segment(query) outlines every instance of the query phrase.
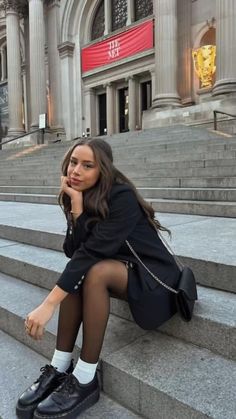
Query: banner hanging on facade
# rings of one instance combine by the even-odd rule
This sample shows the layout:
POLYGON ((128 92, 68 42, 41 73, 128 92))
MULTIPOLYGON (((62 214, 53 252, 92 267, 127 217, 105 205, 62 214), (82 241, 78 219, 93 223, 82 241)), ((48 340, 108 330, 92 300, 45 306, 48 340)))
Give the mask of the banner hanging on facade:
POLYGON ((149 49, 153 48, 153 21, 149 20, 124 32, 118 34, 110 37, 105 40, 86 47, 82 49, 82 72, 89 71, 101 66, 108 65, 119 60, 136 54, 149 49))

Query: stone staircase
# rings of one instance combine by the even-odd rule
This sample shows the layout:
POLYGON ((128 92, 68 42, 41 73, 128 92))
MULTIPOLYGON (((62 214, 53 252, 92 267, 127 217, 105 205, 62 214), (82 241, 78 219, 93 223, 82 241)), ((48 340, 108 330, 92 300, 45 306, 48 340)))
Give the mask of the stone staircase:
MULTIPOLYGON (((103 390, 100 402, 83 414, 80 418, 115 419, 147 418, 152 419, 236 419, 236 239, 236 221, 233 217, 214 217, 209 214, 203 216, 159 211, 157 215, 162 224, 170 228, 173 236, 171 245, 176 254, 192 267, 197 277, 199 297, 191 323, 185 323, 176 315, 157 331, 149 332, 142 330, 133 321, 126 302, 111 300, 111 313, 99 364, 100 377, 103 390)), ((55 344, 57 313, 47 325, 44 339, 37 343, 25 336, 23 324, 25 316, 43 299, 54 284, 68 260, 61 250, 66 227, 65 220, 60 207, 55 206, 59 172, 56 165, 68 146, 58 145, 33 148, 24 158, 21 153, 27 153, 27 148, 19 150, 19 155, 9 150, 3 151, 0 166, 2 188, 10 183, 11 189, 2 191, 8 198, 0 201, 0 354, 0 418, 5 419, 15 419, 14 406, 18 395, 37 377, 40 366, 44 365, 52 355, 55 344), (25 177, 20 173, 27 167, 25 177)), ((192 137, 185 138, 184 128, 176 127, 176 137, 173 141, 174 129, 170 128, 168 145, 165 140, 168 131, 158 130, 158 146, 143 144, 156 138, 157 130, 141 133, 136 145, 135 138, 131 133, 125 137, 112 138, 114 153, 121 168, 130 166, 125 144, 130 144, 133 159, 137 148, 136 163, 140 162, 140 170, 150 169, 151 160, 163 162, 181 162, 186 165, 192 148, 192 162, 201 160, 200 156, 210 156, 219 168, 218 159, 234 159, 234 138, 228 142, 206 131, 204 141, 198 139, 196 132, 192 129, 192 137), (148 162, 142 153, 142 149, 149 150, 148 162), (177 153, 177 146, 180 142, 183 150, 177 153), (163 152, 167 145, 172 151, 163 152), (198 153, 194 151, 196 141, 198 153), (178 135, 181 131, 182 144, 178 135)), ((179 193, 177 201, 182 201, 182 187, 168 187, 167 192, 164 185, 148 186, 155 195, 150 195, 146 183, 141 184, 140 176, 140 186, 150 199, 160 199, 158 193, 179 193)), ((234 203, 235 188, 215 185, 219 201, 227 207, 227 202, 234 203), (231 200, 226 201, 223 195, 228 193, 231 200)), ((81 333, 77 340, 76 357, 81 346, 81 333)), ((197 186, 200 195, 211 189, 197 186)), ((131 164, 127 174, 135 170, 131 164)), ((184 198, 191 203, 191 194, 184 198)), ((132 179, 137 179, 138 169, 132 179)), ((228 182, 234 177, 226 176, 228 182)), ((153 176, 150 181, 160 179, 153 176)), ((170 201, 174 198, 167 195, 170 201)))
MULTIPOLYGON (((236 136, 227 136, 199 127, 174 126, 116 135, 106 138, 113 147, 115 162, 118 168, 131 178, 144 197, 151 202, 156 211, 165 212, 230 217, 236 217, 236 136)), ((57 204, 57 197, 60 174, 60 164, 64 154, 73 142, 69 142, 16 149, 8 149, 0 151, 0 200, 9 201, 57 204)))

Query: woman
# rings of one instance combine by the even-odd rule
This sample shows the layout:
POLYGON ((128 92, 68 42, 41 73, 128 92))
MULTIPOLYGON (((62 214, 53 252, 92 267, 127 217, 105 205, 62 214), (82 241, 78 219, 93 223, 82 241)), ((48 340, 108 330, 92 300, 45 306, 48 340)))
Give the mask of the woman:
POLYGON ((156 231, 165 230, 155 218, 153 208, 141 198, 130 181, 114 167, 111 148, 106 142, 100 139, 82 139, 69 150, 64 159, 62 166, 61 191, 59 200, 68 222, 68 227, 64 245, 65 254, 71 259, 53 289, 43 303, 28 315, 25 322, 26 331, 33 339, 41 339, 45 326, 52 316, 57 306, 60 305, 56 348, 50 365, 41 368, 42 373, 38 380, 22 394, 17 403, 17 415, 21 418, 75 418, 84 410, 96 402, 99 397, 99 387, 96 370, 109 315, 110 296, 128 301, 134 318, 139 325, 146 329, 154 329, 174 315, 176 310, 173 294, 159 285, 143 267, 128 247, 127 241, 150 270, 169 286, 175 287, 178 281, 180 271, 174 259, 163 244, 156 231), (72 360, 72 353, 80 326, 83 321, 83 343, 79 359, 73 371, 72 360))

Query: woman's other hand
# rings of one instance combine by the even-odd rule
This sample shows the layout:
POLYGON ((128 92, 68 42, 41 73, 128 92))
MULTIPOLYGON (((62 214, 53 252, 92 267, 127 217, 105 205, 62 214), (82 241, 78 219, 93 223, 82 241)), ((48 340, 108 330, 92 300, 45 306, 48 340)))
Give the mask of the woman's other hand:
POLYGON ((25 321, 25 329, 27 334, 31 337, 36 340, 38 340, 42 339, 44 331, 45 326, 51 318, 53 315, 56 308, 56 305, 51 304, 48 302, 44 301, 44 302, 30 313, 28 315, 25 321))

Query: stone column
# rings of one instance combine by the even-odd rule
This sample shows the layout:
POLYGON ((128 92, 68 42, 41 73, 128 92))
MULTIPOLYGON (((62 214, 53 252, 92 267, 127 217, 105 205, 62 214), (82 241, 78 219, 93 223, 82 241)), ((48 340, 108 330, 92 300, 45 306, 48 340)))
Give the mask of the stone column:
POLYGON ((111 0, 104 0, 104 5, 105 11, 104 9, 105 19, 105 26, 104 35, 105 35, 109 34, 112 30, 112 4, 111 0))
POLYGON ((216 0, 216 71, 216 81, 213 90, 213 96, 236 92, 236 56, 235 52, 236 38, 236 2, 233 0, 216 0))
POLYGON ((137 84, 136 79, 133 75, 131 78, 130 76, 128 80, 129 108, 128 107, 129 111, 128 117, 129 115, 129 121, 128 126, 129 124, 129 130, 132 131, 136 130, 137 120, 137 97, 138 99, 137 92, 137 84))
POLYGON ((59 19, 59 14, 60 2, 57 0, 50 0, 48 3, 48 53, 49 75, 49 85, 50 97, 49 95, 50 106, 51 124, 50 128, 57 130, 62 130, 62 109, 61 102, 62 104, 61 91, 61 83, 60 60, 58 48, 59 40, 59 30, 60 26, 59 19))
POLYGON ((191 24, 192 2, 191 0, 183 0, 177 1, 178 29, 178 91, 180 95, 182 104, 187 105, 192 103, 192 67, 191 44, 191 24))
POLYGON ((9 117, 9 126, 8 135, 16 136, 21 134, 24 132, 23 125, 22 98, 23 100, 22 91, 21 66, 20 45, 20 29, 18 7, 18 1, 6 1, 6 23, 7 45, 8 80, 8 95, 9 117))
POLYGON ((61 62, 61 74, 63 89, 63 99, 62 103, 63 119, 63 124, 65 128, 66 134, 67 139, 70 140, 74 137, 74 106, 73 102, 74 96, 74 90, 73 92, 74 87, 73 68, 73 59, 75 44, 70 42, 64 42, 58 46, 61 62))
POLYGON ((30 48, 30 74, 31 96, 31 126, 33 129, 39 127, 39 114, 45 114, 47 109, 46 100, 46 82, 45 59, 45 32, 44 19, 43 0, 29 0, 29 26, 30 48))
POLYGON ((87 136, 88 134, 87 128, 88 129, 90 130, 90 136, 94 136, 97 135, 96 124, 97 119, 96 110, 96 94, 94 89, 89 89, 85 90, 85 121, 86 127, 85 125, 86 131, 87 136))
POLYGON ((1 81, 7 80, 5 79, 7 78, 6 71, 6 58, 7 60, 6 54, 6 50, 5 46, 0 49, 1 57, 1 76, 2 74, 1 81))
POLYGON ((30 130, 31 122, 31 103, 30 82, 30 64, 29 66, 30 60, 30 53, 29 48, 30 50, 29 43, 29 16, 27 15, 25 16, 24 17, 24 30, 25 50, 25 79, 25 90, 26 94, 25 99, 27 106, 27 120, 26 117, 26 113, 25 116, 25 125, 28 127, 27 130, 30 130))
POLYGON ((115 97, 114 92, 114 87, 111 82, 106 85, 106 89, 107 107, 106 105, 107 111, 107 133, 108 135, 112 135, 114 132, 115 123, 114 122, 115 116, 114 101, 115 97))
POLYGON ((180 98, 177 92, 177 0, 154 0, 155 28, 155 66, 156 72, 155 95, 153 102, 153 107, 165 107, 172 108, 180 106, 180 98))
POLYGON ((134 0, 127 0, 127 20, 126 25, 129 25, 135 21, 135 7, 134 0))

